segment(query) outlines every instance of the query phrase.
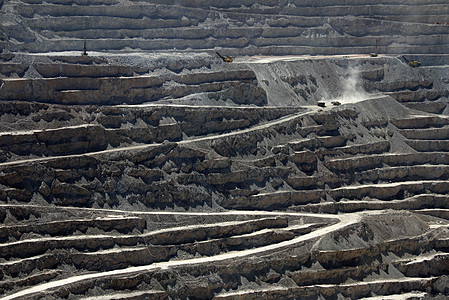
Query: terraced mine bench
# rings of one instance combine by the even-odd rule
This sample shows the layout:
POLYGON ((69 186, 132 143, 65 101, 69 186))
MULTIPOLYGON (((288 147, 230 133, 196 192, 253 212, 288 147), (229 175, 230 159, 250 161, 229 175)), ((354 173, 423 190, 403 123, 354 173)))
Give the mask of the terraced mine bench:
POLYGON ((448 262, 449 252, 449 194, 448 113, 449 81, 448 32, 449 7, 446 0, 384 0, 371 3, 365 0, 337 1, 203 1, 0 0, 0 87, 0 294, 3 299, 214 299, 374 299, 378 297, 436 299, 449 296, 448 262), (236 58, 225 64, 216 53, 236 58), (84 43, 88 54, 82 56, 84 43))
POLYGON ((178 2, 142 1, 111 2, 97 1, 30 1, 22 0, 4 2, 5 18, 11 21, 5 25, 3 30, 17 42, 8 44, 7 48, 37 52, 82 50, 84 38, 90 51, 105 50, 109 51, 133 49, 151 50, 186 49, 201 50, 221 47, 238 54, 335 54, 369 53, 375 50, 385 53, 447 53, 447 44, 441 39, 441 35, 448 34, 449 26, 435 24, 444 21, 448 14, 446 2, 442 0, 429 2, 382 1, 374 3, 363 1, 342 4, 338 1, 318 3, 292 1, 285 5, 268 1, 257 1, 216 3, 209 1, 191 3, 187 1, 178 2), (10 17, 13 12, 19 19, 10 17), (35 38, 34 32, 42 39, 35 38))

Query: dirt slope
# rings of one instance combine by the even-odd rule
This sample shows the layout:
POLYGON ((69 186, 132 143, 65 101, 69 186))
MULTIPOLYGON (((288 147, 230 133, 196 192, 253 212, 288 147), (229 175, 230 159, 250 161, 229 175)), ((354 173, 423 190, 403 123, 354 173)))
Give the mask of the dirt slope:
POLYGON ((3 299, 430 299, 443 299, 449 295, 449 75, 447 3, 443 1, 337 1, 196 1, 13 0, 0 2, 0 191, 0 294, 3 299), (224 63, 215 53, 236 56, 233 63, 224 63), (85 38, 88 55, 81 55, 85 38), (419 60, 419 68, 408 64, 419 60))

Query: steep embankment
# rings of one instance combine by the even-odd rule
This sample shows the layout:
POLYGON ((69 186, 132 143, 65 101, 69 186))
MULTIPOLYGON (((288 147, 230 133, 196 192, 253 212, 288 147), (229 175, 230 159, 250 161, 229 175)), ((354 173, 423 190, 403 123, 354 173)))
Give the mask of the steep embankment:
POLYGON ((427 112, 448 114, 447 105, 449 94, 449 75, 448 71, 449 57, 428 55, 412 56, 408 55, 369 57, 361 55, 322 57, 322 59, 310 57, 266 57, 242 59, 241 62, 247 62, 249 67, 254 70, 261 86, 266 90, 269 104, 291 106, 316 104, 317 101, 325 101, 329 106, 334 99, 344 104, 381 95, 389 95, 407 107, 427 112), (412 68, 406 62, 418 59, 423 65, 419 68, 412 68))
POLYGON ((238 0, 223 1, 201 0, 0 0, 0 229, 0 295, 6 299, 296 299, 370 299, 408 297, 439 299, 449 296, 449 67, 448 51, 449 15, 447 0, 316 1, 238 0), (224 63, 214 52, 235 56, 233 63, 224 63))
POLYGON ((3 54, 2 74, 0 193, 0 215, 1 291, 9 300, 21 297, 122 298, 236 298, 293 298, 300 294, 307 298, 365 297, 406 293, 425 295, 447 294, 447 262, 448 254, 447 203, 449 172, 446 68, 429 64, 414 70, 396 57, 266 58, 251 58, 224 65, 215 57, 200 53, 189 57, 161 53, 129 56, 117 55, 91 55, 87 56, 3 54), (318 99, 328 104, 323 109, 315 105, 318 99), (329 104, 336 99, 341 102, 340 107, 329 104))
POLYGON ((413 53, 427 53, 444 54, 448 52, 448 41, 444 38, 449 32, 449 13, 446 0, 419 1, 385 0, 373 2, 364 0, 344 2, 334 0, 325 2, 288 0, 284 1, 265 0, 261 1, 149 1, 128 0, 124 1, 84 0, 68 1, 12 0, 4 3, 0 11, 2 26, 1 46, 14 51, 46 52, 59 51, 82 51, 84 38, 90 51, 171 50, 201 51, 219 49, 232 55, 347 54, 377 52, 394 54, 413 53))

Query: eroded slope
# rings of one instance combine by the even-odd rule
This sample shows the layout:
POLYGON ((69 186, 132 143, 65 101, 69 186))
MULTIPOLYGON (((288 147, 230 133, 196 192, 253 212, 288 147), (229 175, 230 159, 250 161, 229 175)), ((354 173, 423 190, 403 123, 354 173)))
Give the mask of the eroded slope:
POLYGON ((261 1, 184 1, 128 0, 124 1, 84 0, 69 1, 55 0, 8 0, 1 5, 0 15, 2 22, 0 41, 2 47, 13 51, 40 52, 63 51, 82 51, 84 38, 90 51, 174 50, 201 51, 219 49, 234 55, 345 54, 378 52, 385 53, 425 53, 446 54, 448 49, 447 35, 449 30, 449 13, 446 0, 421 1, 384 0, 375 2, 366 0, 358 1, 299 1, 295 0, 281 1, 266 0, 261 1))
POLYGON ((414 70, 399 57, 270 58, 249 58, 233 64, 222 64, 217 58, 203 53, 187 57, 181 54, 111 55, 72 56, 67 54, 51 55, 2 54, 1 111, 0 215, 1 291, 7 298, 83 298, 100 296, 104 299, 187 298, 296 298, 357 298, 399 294, 432 297, 447 295, 449 159, 447 125, 447 69, 431 55, 422 57, 424 66, 414 70), (315 105, 320 99, 328 105, 324 109, 315 105), (338 98, 340 107, 329 104, 338 98))

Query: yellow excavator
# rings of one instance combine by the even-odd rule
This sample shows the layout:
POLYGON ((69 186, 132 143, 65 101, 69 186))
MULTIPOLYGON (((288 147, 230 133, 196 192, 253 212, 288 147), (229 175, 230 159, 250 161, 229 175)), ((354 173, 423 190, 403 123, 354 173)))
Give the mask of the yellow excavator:
POLYGON ((407 64, 412 67, 417 68, 415 67, 419 67, 421 66, 421 62, 414 60, 413 61, 409 60, 404 56, 402 56, 402 57, 407 64))
POLYGON ((216 52, 219 57, 225 62, 233 62, 233 57, 231 56, 222 56, 220 53, 216 52))
POLYGON ((408 62, 408 65, 412 67, 417 67, 421 66, 421 63, 418 61, 412 61, 408 62))

